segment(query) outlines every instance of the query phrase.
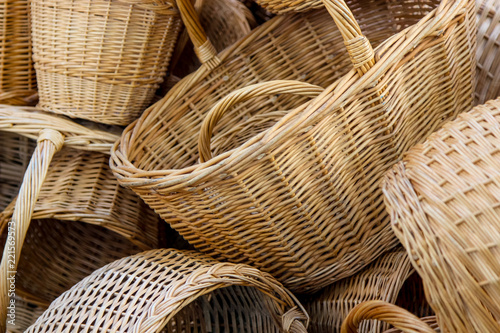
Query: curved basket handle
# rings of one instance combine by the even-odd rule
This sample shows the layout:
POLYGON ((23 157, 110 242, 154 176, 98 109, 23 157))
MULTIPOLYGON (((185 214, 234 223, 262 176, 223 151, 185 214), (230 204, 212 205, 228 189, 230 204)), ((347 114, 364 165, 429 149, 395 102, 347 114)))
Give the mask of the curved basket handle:
POLYGON ((177 0, 177 5, 182 19, 190 38, 193 43, 196 54, 201 63, 206 65, 210 70, 216 67, 220 64, 220 60, 217 55, 217 51, 208 38, 200 23, 198 15, 193 5, 190 0, 177 0))
POLYGON ((246 286, 253 287, 284 305, 289 306, 288 310, 282 315, 281 322, 284 332, 297 333, 306 333, 309 320, 307 313, 298 300, 286 289, 270 275, 250 266, 227 263, 219 263, 214 265, 196 269, 185 278, 177 281, 164 291, 163 295, 157 298, 137 322, 138 332, 155 332, 162 328, 169 321, 183 308, 194 300, 217 289, 233 286, 246 286))
POLYGON ((214 127, 219 121, 228 109, 240 102, 246 101, 254 97, 285 93, 308 96, 315 97, 321 93, 324 89, 318 86, 298 81, 288 80, 276 80, 255 84, 233 91, 214 105, 205 118, 201 126, 198 144, 199 155, 201 162, 206 162, 212 158, 210 143, 214 127))
POLYGON ((437 333, 432 328, 417 317, 406 310, 395 305, 382 301, 375 300, 362 303, 353 308, 344 321, 341 328, 341 333, 357 333, 359 325, 363 320, 369 320, 374 319, 384 321, 392 325, 403 332, 408 333, 437 333))
POLYGON ((35 204, 37 200, 42 186, 47 175, 49 165, 55 153, 60 150, 64 142, 64 138, 62 134, 57 131, 50 129, 45 129, 40 132, 37 145, 24 176, 23 180, 15 206, 11 222, 9 223, 8 236, 5 245, 0 266, 0 332, 6 332, 6 322, 10 297, 13 292, 10 287, 10 281, 15 281, 15 273, 20 256, 21 251, 31 220, 35 204))

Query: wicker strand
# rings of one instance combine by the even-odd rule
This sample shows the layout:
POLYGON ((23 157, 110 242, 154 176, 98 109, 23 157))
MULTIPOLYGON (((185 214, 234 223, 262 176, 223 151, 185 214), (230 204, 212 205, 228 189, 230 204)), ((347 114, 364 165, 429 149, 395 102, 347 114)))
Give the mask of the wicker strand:
POLYGON ((431 327, 409 312, 392 304, 382 301, 374 300, 376 301, 367 301, 356 306, 349 314, 342 325, 341 329, 341 333, 357 333, 360 323, 365 320, 375 319, 387 322, 407 333, 436 333, 431 327))
POLYGON ((9 231, 9 235, 4 250, 0 267, 0 332, 4 332, 6 328, 7 305, 9 304, 10 292, 9 282, 11 278, 15 279, 15 273, 26 234, 30 224, 35 204, 48 171, 48 167, 55 153, 62 148, 64 141, 64 137, 59 132, 49 129, 45 129, 40 132, 40 138, 25 175, 19 194, 12 219, 13 231, 9 231), (14 251, 10 250, 14 246, 14 251), (14 254, 14 260, 11 259, 14 254))

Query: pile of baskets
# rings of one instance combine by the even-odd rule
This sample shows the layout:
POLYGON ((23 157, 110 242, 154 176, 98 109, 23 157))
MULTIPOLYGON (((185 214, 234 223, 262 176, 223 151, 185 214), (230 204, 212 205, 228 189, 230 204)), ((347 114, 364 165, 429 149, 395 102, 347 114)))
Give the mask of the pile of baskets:
POLYGON ((233 0, 7 0, 0 13, 3 23, 0 62, 0 245, 3 250, 0 268, 0 332, 424 332, 500 332, 500 62, 500 2, 493 0, 259 0, 255 3, 233 0))

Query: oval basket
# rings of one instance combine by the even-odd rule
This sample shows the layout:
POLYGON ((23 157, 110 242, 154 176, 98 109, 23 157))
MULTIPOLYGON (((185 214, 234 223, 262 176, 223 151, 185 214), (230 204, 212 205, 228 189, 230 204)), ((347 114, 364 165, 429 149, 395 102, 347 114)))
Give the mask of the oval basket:
POLYGON ((449 122, 422 144, 412 148, 404 160, 387 173, 383 186, 388 210, 391 215, 393 229, 403 245, 411 255, 412 264, 422 278, 429 303, 436 313, 439 325, 444 332, 496 332, 500 330, 500 252, 500 98, 460 115, 454 122, 449 122))
POLYGON ((33 0, 31 4, 33 51, 40 100, 38 106, 45 110, 108 124, 126 125, 135 120, 149 104, 166 73, 171 54, 175 45, 181 25, 180 17, 173 0, 33 0))
MULTIPOLYGON (((350 276, 396 244, 385 209, 379 184, 385 172, 414 144, 422 141, 446 120, 471 107, 475 64, 475 3, 471 1, 443 1, 439 8, 429 13, 417 24, 396 34, 396 27, 384 15, 391 15, 377 2, 374 7, 368 6, 358 20, 370 39, 371 34, 388 38, 373 54, 366 38, 361 35, 347 40, 355 68, 347 72, 349 61, 341 34, 334 29, 325 11, 276 17, 255 30, 247 37, 220 54, 221 63, 211 71, 206 65, 180 82, 164 97, 127 128, 112 150, 111 166, 121 184, 134 190, 167 222, 199 250, 213 257, 253 265, 270 273, 291 290, 297 292, 317 290, 342 278, 350 276), (300 79, 309 83, 284 81, 264 82, 270 78, 283 80, 300 79), (276 121, 269 127, 262 126, 262 118, 276 121), (306 97, 317 96, 323 89, 310 84, 328 88, 311 102, 306 97), (240 129, 235 139, 235 128, 240 129)), ((345 38, 348 18, 335 18, 345 38)), ((403 1, 410 10, 416 3, 403 1)))
POLYGON ((302 307, 282 285, 269 275, 249 266, 218 262, 196 252, 186 252, 170 249, 161 249, 145 252, 119 260, 96 271, 59 297, 27 332, 43 332, 62 329, 70 325, 79 332, 94 332, 98 327, 100 332, 213 332, 253 332, 257 333, 288 332, 306 332, 308 318, 302 307))

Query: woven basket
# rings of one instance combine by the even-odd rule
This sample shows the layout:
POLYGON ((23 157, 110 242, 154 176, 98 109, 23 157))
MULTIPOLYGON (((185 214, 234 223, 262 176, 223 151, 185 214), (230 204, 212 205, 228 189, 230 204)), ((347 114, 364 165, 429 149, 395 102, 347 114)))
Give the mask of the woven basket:
MULTIPOLYGON (((13 164, 18 165, 17 174, 24 172, 25 163, 20 165, 16 161, 26 161, 34 146, 18 138, 20 135, 30 138, 39 137, 23 178, 18 176, 22 181, 17 199, 7 206, 0 216, 0 230, 8 234, 8 241, 2 256, 0 287, 0 304, 1 316, 0 331, 5 331, 5 305, 8 301, 8 285, 5 280, 16 268, 27 232, 32 219, 46 219, 53 218, 69 221, 80 221, 102 226, 125 237, 130 248, 134 243, 145 250, 157 246, 159 241, 158 217, 130 191, 121 188, 109 169, 108 156, 101 152, 108 152, 112 142, 118 138, 116 134, 82 126, 59 116, 37 112, 33 108, 23 107, 0 106, 0 136, 8 149, 9 154, 3 157, 13 157, 13 164), (65 147, 55 155, 64 143, 65 147), (13 148, 16 143, 20 144, 17 148, 13 148)), ((55 269, 45 274, 55 273, 54 281, 59 278, 55 269)), ((39 288, 34 288, 37 293, 45 293, 39 288)), ((37 265, 36 261, 30 260, 26 263, 37 265)), ((112 260, 131 252, 110 258, 112 260)))
MULTIPOLYGON (((253 265, 272 274, 295 293, 316 290, 354 273, 396 244, 385 209, 379 184, 384 173, 408 148, 424 139, 446 120, 471 107, 475 69, 475 17, 473 1, 445 1, 417 24, 391 37, 378 48, 373 58, 366 38, 356 37, 347 42, 356 67, 345 75, 349 61, 340 34, 331 28, 324 11, 274 18, 253 31, 248 37, 221 53, 222 64, 212 70, 204 66, 177 84, 163 99, 147 110, 141 118, 128 127, 112 150, 111 166, 120 183, 134 190, 187 240, 199 250, 217 258, 253 265), (305 96, 291 97, 288 93, 315 96, 322 90, 311 84, 327 87, 323 93, 308 103, 305 96), (249 84, 270 79, 301 79, 309 84, 286 81, 249 84), (262 117, 278 121, 267 128, 262 128, 262 117), (210 136, 215 132, 212 142, 218 156, 211 158, 210 136), (363 45, 369 48, 364 54, 356 49, 363 45), (231 139, 237 126, 240 130, 236 139, 231 139)), ((394 32, 384 0, 365 8, 364 16, 358 18, 367 35, 389 36, 394 32)), ((345 36, 347 20, 336 18, 345 36)), ((408 11, 415 6, 415 2, 408 1, 408 11)))
POLYGON ((71 116, 109 124, 127 125, 136 118, 150 103, 165 74, 180 28, 180 18, 172 0, 33 0, 31 4, 33 49, 40 99, 39 105, 42 109, 71 116))
POLYGON ((483 104, 488 100, 497 98, 500 94, 500 29, 500 3, 495 0, 476 0, 477 6, 478 31, 477 36, 477 67, 476 82, 475 105, 483 104))
MULTIPOLYGON (((308 298, 303 303, 306 310, 310 317, 310 323, 308 331, 312 333, 326 332, 340 332, 342 323, 349 313, 356 305, 369 300, 382 300, 393 304, 405 302, 404 298, 411 298, 416 290, 415 278, 410 285, 404 284, 414 271, 404 249, 400 248, 383 255, 356 275, 337 282, 328 287, 319 294, 308 298)), ((367 321, 360 325, 359 332, 373 333, 382 332, 388 329, 387 325, 379 321, 367 321)))
POLYGON ((418 145, 410 151, 404 160, 387 173, 384 183, 384 192, 394 231, 411 256, 412 263, 423 280, 428 301, 436 313, 439 325, 444 332, 500 332, 500 140, 500 98, 459 116, 457 120, 446 124, 442 129, 435 133, 423 144, 418 145))
MULTIPOLYGON (((52 301, 82 279, 103 266, 123 257, 141 252, 141 249, 123 237, 103 227, 76 221, 63 221, 51 219, 32 220, 23 247, 17 270, 15 285, 17 295, 30 302, 46 309, 52 301)), ((2 236, 7 236, 5 231, 2 236)))
POLYGON ((373 301, 367 301, 356 306, 349 314, 342 325, 341 333, 357 333, 359 328, 364 321, 380 320, 392 325, 394 328, 387 331, 384 333, 397 333, 401 332, 410 333, 432 333, 441 332, 436 322, 435 317, 428 317, 420 319, 407 311, 395 305, 383 301, 375 300, 373 301))
POLYGON ((75 332, 130 332, 243 332, 267 333, 278 332, 305 332, 308 318, 302 307, 286 289, 269 275, 249 266, 218 262, 195 252, 184 252, 177 250, 160 249, 146 252, 119 260, 102 268, 86 278, 58 298, 27 332, 41 332, 62 330, 70 325, 75 332))
POLYGON ((30 34, 30 27, 29 4, 29 0, 5 0, 0 7, 0 37, 2 41, 0 45, 0 103, 4 103, 14 105, 26 105, 31 104, 36 101, 36 77, 32 59, 32 48, 30 34))

